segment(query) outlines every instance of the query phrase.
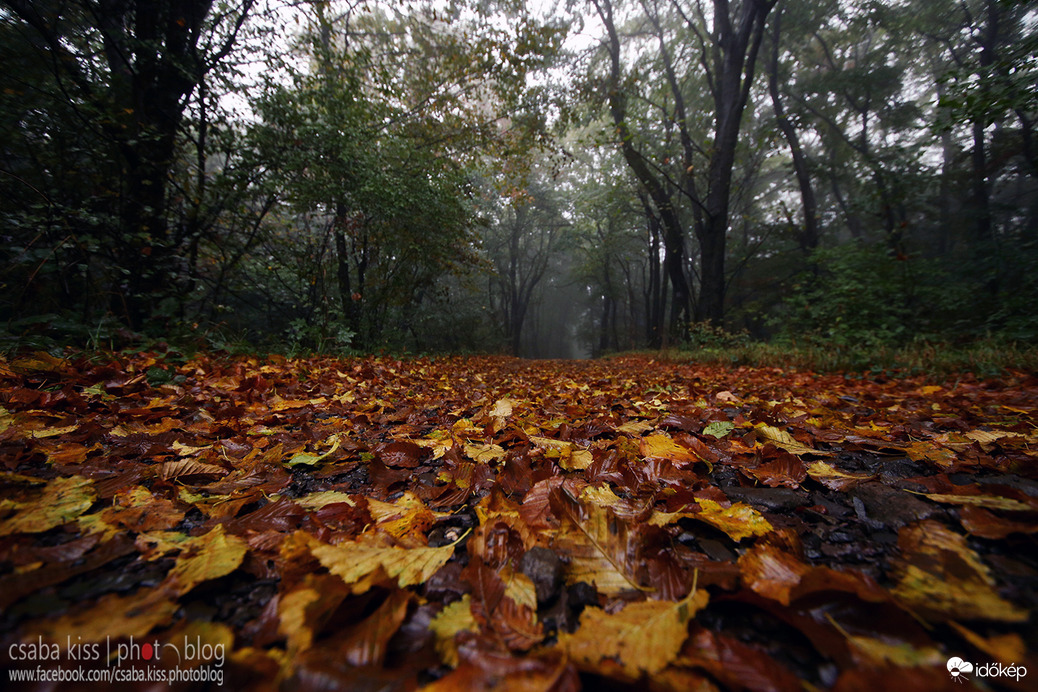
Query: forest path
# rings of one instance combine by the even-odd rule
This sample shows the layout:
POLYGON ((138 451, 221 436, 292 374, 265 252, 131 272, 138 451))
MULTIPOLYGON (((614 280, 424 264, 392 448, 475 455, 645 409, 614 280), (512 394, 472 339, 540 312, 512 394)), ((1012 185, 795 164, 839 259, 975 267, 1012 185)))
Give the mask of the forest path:
POLYGON ((870 379, 769 368, 701 366, 634 356, 585 361, 529 361, 500 357, 451 357, 415 360, 92 354, 62 360, 42 353, 0 362, 0 650, 5 676, 39 669, 155 680, 175 676, 263 690, 280 681, 300 689, 486 688, 502 678, 537 689, 620 687, 686 690, 725 688, 800 690, 803 683, 846 690, 896 683, 909 690, 938 689, 977 677, 1011 689, 1026 687, 1038 639, 1032 623, 1038 594, 1037 379, 1020 373, 987 382, 966 375, 935 381, 920 377, 870 379))

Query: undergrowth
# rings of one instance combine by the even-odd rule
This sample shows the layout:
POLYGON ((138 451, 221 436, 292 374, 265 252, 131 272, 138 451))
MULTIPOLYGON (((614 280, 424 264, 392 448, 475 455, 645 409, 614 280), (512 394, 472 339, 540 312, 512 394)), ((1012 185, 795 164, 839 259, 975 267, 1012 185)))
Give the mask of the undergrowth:
POLYGON ((660 355, 670 360, 737 366, 781 367, 816 371, 879 374, 907 376, 925 374, 971 373, 980 378, 998 377, 1011 370, 1038 374, 1038 346, 990 339, 965 344, 921 342, 900 346, 862 346, 828 343, 774 343, 746 341, 726 344, 696 344, 666 351, 660 355))

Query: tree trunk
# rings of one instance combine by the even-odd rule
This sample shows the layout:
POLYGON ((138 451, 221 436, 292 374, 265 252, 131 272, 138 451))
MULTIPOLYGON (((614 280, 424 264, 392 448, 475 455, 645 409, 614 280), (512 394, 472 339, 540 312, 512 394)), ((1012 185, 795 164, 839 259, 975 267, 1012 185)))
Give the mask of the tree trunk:
POLYGON ((772 48, 768 74, 768 86, 777 123, 789 146, 794 170, 800 192, 803 214, 803 229, 799 237, 799 243, 802 251, 808 254, 817 247, 819 239, 816 198, 805 155, 796 129, 788 118, 781 97, 778 80, 779 58, 779 44, 782 10, 780 7, 774 18, 771 38, 772 48))
POLYGON ((709 160, 707 181, 708 189, 701 222, 696 224, 696 233, 700 244, 701 286, 696 311, 697 319, 723 326, 726 279, 724 270, 732 176, 742 117, 747 103, 767 17, 776 1, 753 0, 742 3, 738 24, 733 24, 728 0, 714 0, 713 27, 714 44, 711 58, 704 56, 705 67, 712 76, 711 85, 714 98, 715 132, 709 160))

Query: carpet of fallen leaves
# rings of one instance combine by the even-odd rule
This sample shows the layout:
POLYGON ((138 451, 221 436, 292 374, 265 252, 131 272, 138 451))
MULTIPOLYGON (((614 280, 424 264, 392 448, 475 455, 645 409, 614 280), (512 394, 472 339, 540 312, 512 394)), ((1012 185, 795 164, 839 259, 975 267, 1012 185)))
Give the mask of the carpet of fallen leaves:
POLYGON ((573 363, 483 357, 406 360, 180 357, 172 353, 54 357, 39 353, 0 363, 0 674, 19 667, 118 669, 141 676, 181 669, 218 669, 228 689, 652 689, 663 690, 938 689, 964 683, 1023 690, 1038 677, 1034 612, 1038 601, 1038 438, 1035 427, 1038 379, 1020 373, 985 382, 968 375, 939 382, 920 378, 861 379, 792 371, 679 364, 639 356, 573 363), (974 664, 949 670, 952 657, 974 664))

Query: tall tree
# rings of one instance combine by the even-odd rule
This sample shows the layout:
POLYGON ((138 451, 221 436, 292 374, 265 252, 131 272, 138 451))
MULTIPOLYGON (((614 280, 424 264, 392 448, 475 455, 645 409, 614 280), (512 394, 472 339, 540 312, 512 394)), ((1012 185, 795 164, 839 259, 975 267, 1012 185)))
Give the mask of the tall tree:
POLYGON ((255 4, 255 0, 240 0, 214 12, 213 0, 58 0, 51 2, 4 0, 5 14, 17 23, 16 33, 26 49, 50 69, 55 86, 51 108, 63 107, 74 111, 82 126, 95 132, 98 148, 87 165, 111 164, 98 174, 112 179, 99 188, 114 226, 101 241, 122 278, 111 288, 111 308, 134 327, 140 327, 177 284, 186 238, 171 230, 167 218, 169 178, 188 99, 204 78, 227 58, 255 4))
POLYGON ((664 230, 665 266, 673 292, 671 332, 689 318, 723 324, 726 279, 725 262, 733 173, 744 111, 748 103, 767 18, 778 0, 715 0, 707 7, 701 2, 646 0, 640 4, 656 41, 662 81, 673 110, 663 118, 677 123, 679 147, 669 158, 682 161, 676 177, 654 163, 630 118, 628 102, 632 95, 624 74, 624 51, 612 0, 591 0, 606 32, 605 46, 608 54, 607 98, 623 157, 649 197, 664 230), (690 73, 697 68, 710 96, 709 102, 696 101, 696 107, 707 107, 711 118, 709 146, 703 147, 696 142, 696 113, 687 105, 690 73), (699 256, 699 287, 694 306, 684 260, 688 224, 677 207, 681 195, 689 201, 699 256), (693 61, 677 61, 675 51, 690 44, 699 56, 693 61))

